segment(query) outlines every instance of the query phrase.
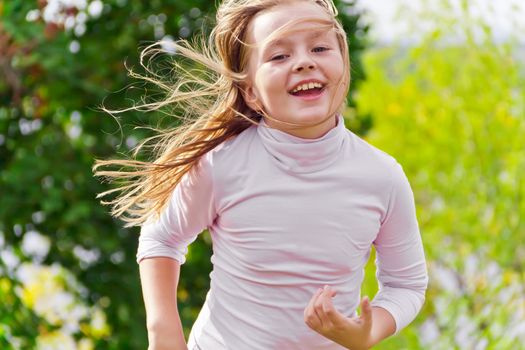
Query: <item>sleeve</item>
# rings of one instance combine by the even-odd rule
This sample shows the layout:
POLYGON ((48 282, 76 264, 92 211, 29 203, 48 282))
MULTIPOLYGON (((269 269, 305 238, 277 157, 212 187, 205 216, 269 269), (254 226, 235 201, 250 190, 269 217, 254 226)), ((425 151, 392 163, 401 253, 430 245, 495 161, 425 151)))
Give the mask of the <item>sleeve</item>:
POLYGON ((413 194, 408 181, 400 165, 396 162, 392 177, 392 186, 386 214, 383 218, 379 232, 374 243, 376 250, 376 274, 379 286, 379 291, 371 302, 372 306, 382 307, 391 313, 396 323, 396 334, 414 320, 423 305, 428 282, 428 275, 423 246, 417 220, 413 194))
POLYGON ((174 189, 167 204, 156 221, 150 220, 143 224, 141 228, 136 258, 138 264, 143 258, 154 257, 170 257, 182 264, 186 261, 185 256, 188 250, 188 246, 194 241, 201 232, 212 224, 216 215, 213 192, 213 179, 208 153, 200 159, 196 166, 186 173, 174 189))

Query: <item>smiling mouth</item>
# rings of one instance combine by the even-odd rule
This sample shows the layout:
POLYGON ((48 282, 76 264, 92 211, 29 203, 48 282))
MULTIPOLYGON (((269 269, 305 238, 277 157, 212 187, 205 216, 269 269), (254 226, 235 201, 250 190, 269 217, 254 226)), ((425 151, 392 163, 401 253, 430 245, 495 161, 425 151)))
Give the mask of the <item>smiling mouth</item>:
POLYGON ((294 96, 305 96, 303 97, 312 96, 316 96, 320 94, 325 88, 326 86, 319 83, 310 83, 308 84, 304 84, 299 86, 295 88, 291 91, 289 93, 294 96))

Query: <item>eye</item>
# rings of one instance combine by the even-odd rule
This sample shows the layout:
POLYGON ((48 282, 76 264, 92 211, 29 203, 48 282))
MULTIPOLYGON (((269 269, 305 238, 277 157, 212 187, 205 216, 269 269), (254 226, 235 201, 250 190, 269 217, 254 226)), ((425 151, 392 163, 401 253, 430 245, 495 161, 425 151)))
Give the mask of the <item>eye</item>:
POLYGON ((322 52, 330 50, 328 47, 324 47, 320 46, 321 47, 316 47, 311 50, 314 52, 322 52))
POLYGON ((279 61, 284 59, 287 58, 287 55, 283 54, 278 54, 280 55, 276 55, 270 58, 272 59, 269 60, 274 61, 279 61))

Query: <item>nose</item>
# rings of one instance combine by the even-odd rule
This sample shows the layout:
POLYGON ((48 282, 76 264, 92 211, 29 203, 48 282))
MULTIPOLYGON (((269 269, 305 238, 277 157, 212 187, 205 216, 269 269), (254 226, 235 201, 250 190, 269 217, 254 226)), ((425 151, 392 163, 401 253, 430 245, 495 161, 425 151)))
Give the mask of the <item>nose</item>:
POLYGON ((293 67, 293 71, 296 72, 301 72, 307 70, 312 70, 316 68, 316 65, 314 61, 309 55, 305 54, 298 56, 297 60, 294 65, 293 67))

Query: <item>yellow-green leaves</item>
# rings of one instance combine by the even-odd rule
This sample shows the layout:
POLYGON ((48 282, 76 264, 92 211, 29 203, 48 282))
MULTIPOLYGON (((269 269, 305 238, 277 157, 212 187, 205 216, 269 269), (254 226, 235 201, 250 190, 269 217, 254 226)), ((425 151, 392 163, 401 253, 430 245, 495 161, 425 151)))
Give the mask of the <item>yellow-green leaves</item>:
POLYGON ((513 349, 524 342, 525 332, 518 331, 525 323, 523 283, 524 276, 521 268, 525 262, 525 183, 522 178, 525 171, 525 65, 519 58, 517 47, 510 43, 494 43, 486 26, 484 34, 475 31, 477 24, 461 17, 462 40, 450 40, 448 28, 437 28, 433 34, 414 47, 379 48, 371 51, 365 56, 365 69, 369 80, 362 84, 356 97, 358 114, 372 114, 374 126, 366 138, 373 144, 394 156, 403 166, 414 190, 423 240, 429 261, 431 282, 426 305, 420 320, 425 320, 418 336, 414 329, 404 332, 406 338, 385 343, 380 349, 396 348, 417 338, 421 349, 513 349))

